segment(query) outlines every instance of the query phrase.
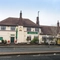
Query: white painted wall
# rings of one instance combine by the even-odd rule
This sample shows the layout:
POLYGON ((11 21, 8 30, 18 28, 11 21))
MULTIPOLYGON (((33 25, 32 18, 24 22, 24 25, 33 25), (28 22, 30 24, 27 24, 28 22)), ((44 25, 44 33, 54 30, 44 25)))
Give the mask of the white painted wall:
POLYGON ((6 26, 6 30, 10 30, 11 27, 10 26, 6 26))
MULTIPOLYGON (((14 34, 13 38, 14 36, 15 38, 16 32, 14 31, 0 31, 0 37, 3 37, 3 40, 8 40, 6 41, 10 40, 10 38, 11 36, 12 38, 11 34, 14 34)), ((10 42, 11 42, 12 41, 10 41, 10 42)), ((7 43, 8 43, 9 42, 7 42, 7 43)))
POLYGON ((17 43, 23 43, 24 41, 24 33, 23 26, 18 26, 18 39, 17 43))
POLYGON ((34 33, 35 29, 36 28, 31 28, 31 32, 32 30, 34 33))
POLYGON ((42 39, 42 35, 39 35, 39 44, 45 43, 44 42, 42 39))
MULTIPOLYGON (((33 36, 39 36, 39 38, 40 40, 41 38, 39 35, 39 34, 41 31, 41 29, 39 29, 39 33, 38 34, 27 34, 27 27, 19 26, 17 26, 18 30, 18 34, 17 43, 26 43, 27 42, 26 38, 27 40, 27 36, 31 36, 31 40, 35 37, 33 36)), ((3 39, 8 41, 9 39, 10 41, 11 34, 14 34, 13 38, 14 36, 16 41, 16 31, 11 31, 10 29, 11 27, 10 26, 6 26, 6 31, 1 31, 1 26, 0 29, 0 37, 3 37, 3 39)), ((35 28, 31 28, 31 31, 35 32, 35 28)))
POLYGON ((23 28, 24 32, 24 42, 27 43, 27 27, 25 27, 23 28))

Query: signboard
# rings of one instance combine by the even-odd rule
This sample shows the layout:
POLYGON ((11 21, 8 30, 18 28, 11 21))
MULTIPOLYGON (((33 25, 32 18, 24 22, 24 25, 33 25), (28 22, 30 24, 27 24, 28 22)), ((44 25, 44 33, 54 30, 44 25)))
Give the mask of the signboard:
POLYGON ((38 32, 27 32, 27 34, 38 34, 38 32))
POLYGON ((0 40, 3 40, 3 37, 0 37, 0 40))
POLYGON ((16 34, 11 34, 12 37, 16 36, 14 35, 16 34))

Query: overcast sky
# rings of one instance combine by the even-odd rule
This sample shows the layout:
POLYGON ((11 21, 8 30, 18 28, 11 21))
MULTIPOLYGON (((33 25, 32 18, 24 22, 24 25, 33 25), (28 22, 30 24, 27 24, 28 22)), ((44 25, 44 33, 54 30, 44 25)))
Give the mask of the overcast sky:
POLYGON ((34 22, 36 22, 37 12, 40 11, 39 16, 40 20, 39 18, 40 24, 41 25, 56 25, 57 21, 59 20, 60 22, 60 0, 0 0, 0 21, 6 18, 11 17, 19 17, 20 10, 22 10, 23 16, 23 18, 28 18, 34 22))

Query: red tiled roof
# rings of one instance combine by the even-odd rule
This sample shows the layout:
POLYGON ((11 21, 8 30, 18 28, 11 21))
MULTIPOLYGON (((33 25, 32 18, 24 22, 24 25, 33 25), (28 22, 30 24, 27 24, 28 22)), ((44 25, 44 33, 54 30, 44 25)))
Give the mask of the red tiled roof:
POLYGON ((32 20, 22 18, 22 20, 19 18, 14 18, 10 17, 6 19, 5 19, 0 22, 0 25, 21 25, 29 27, 40 27, 38 25, 31 21, 32 20))

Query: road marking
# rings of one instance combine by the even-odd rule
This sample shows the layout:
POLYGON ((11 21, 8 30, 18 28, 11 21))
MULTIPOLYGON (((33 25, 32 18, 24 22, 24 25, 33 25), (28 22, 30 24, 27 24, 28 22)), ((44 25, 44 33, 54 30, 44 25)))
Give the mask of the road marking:
POLYGON ((20 57, 20 55, 17 55, 17 57, 20 57))
POLYGON ((31 55, 34 56, 42 56, 39 54, 37 55, 31 55))
POLYGON ((52 55, 56 55, 56 53, 55 53, 52 55))

